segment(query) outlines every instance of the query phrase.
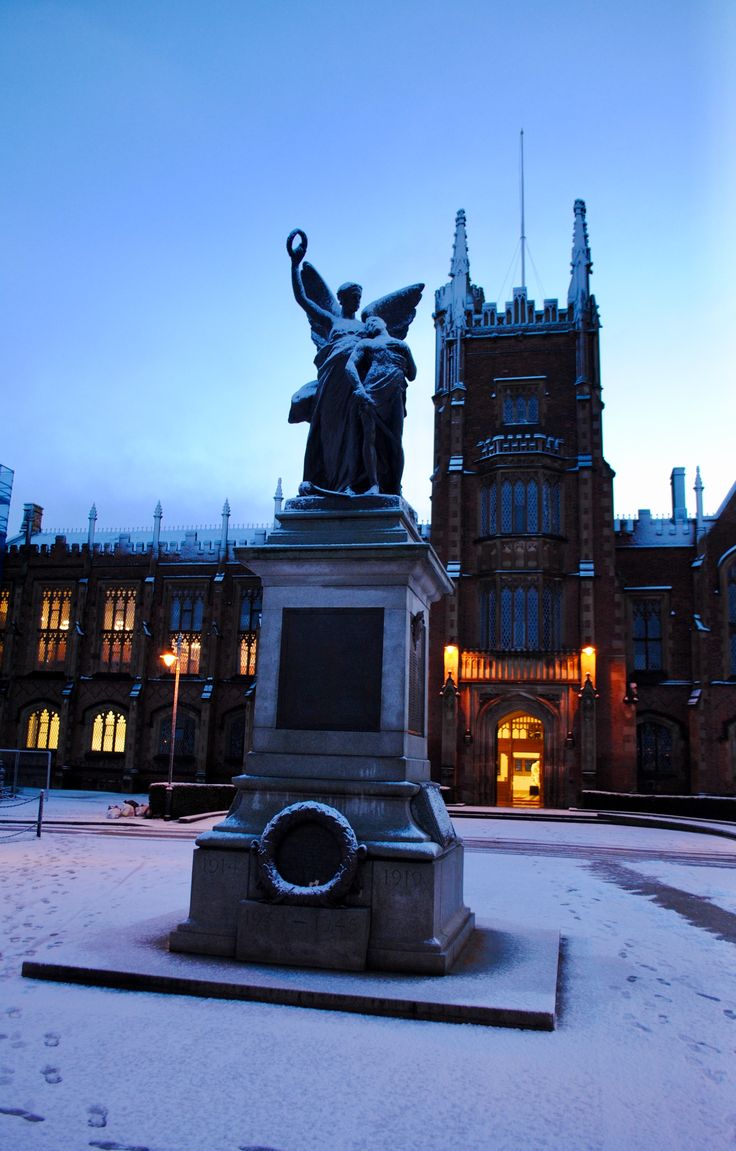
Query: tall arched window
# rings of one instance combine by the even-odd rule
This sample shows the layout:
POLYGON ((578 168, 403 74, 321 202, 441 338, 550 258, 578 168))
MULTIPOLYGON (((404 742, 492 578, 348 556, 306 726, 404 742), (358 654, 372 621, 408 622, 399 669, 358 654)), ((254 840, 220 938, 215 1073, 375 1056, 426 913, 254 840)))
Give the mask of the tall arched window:
MULTIPOLYGON (((191 756, 195 755, 197 721, 195 717, 179 709, 177 715, 175 749, 175 756, 191 756)), ((162 719, 159 730, 159 754, 170 755, 172 718, 169 714, 162 719)))
POLYGON ((99 752, 111 752, 122 753, 125 749, 125 745, 127 721, 123 713, 113 709, 106 711, 100 711, 94 717, 92 723, 91 750, 99 752))
POLYGON ((50 750, 58 750, 60 723, 60 716, 56 710, 44 707, 33 711, 28 717, 26 729, 25 745, 27 749, 50 750))
POLYGON ((672 793, 673 787, 678 793, 689 786, 685 736, 679 724, 669 718, 652 715, 643 715, 637 726, 637 748, 638 788, 645 792, 672 793))
POLYGON ((542 532, 552 534, 559 534, 561 530, 561 489, 559 481, 546 479, 543 483, 542 490, 542 532))
POLYGON ((495 481, 492 481, 483 488, 481 494, 481 503, 480 530, 481 536, 497 535, 497 485, 495 481))

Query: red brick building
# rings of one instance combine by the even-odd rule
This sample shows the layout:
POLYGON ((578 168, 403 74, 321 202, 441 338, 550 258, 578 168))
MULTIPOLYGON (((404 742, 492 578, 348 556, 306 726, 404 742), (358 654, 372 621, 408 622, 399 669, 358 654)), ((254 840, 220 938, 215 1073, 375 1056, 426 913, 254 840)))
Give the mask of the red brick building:
POLYGON ((464 212, 458 213, 449 283, 436 293, 435 440, 431 540, 455 582, 456 596, 432 608, 430 684, 445 684, 442 694, 431 692, 430 755, 438 777, 457 801, 515 806, 568 806, 585 790, 734 793, 736 712, 736 496, 712 520, 702 517, 702 487, 695 519, 686 517, 682 468, 673 471, 673 513, 666 523, 652 521, 647 512, 622 525, 613 520, 612 471, 603 455, 598 311, 590 287, 591 264, 584 203, 576 201, 571 280, 566 305, 546 299, 539 309, 522 288, 500 309, 470 279, 464 212))
MULTIPOLYGON (((52 784, 69 788, 144 790, 150 782, 167 778, 172 732, 173 679, 159 657, 179 642, 180 686, 175 738, 175 776, 176 780, 227 782, 242 769, 250 735, 261 597, 259 581, 234 558, 234 547, 265 540, 266 529, 230 528, 227 502, 220 528, 162 530, 160 504, 149 529, 119 533, 95 532, 96 511, 91 509, 88 531, 60 536, 43 530, 41 507, 27 504, 20 534, 9 539, 0 580, 0 748, 51 753, 52 784)), ((33 757, 23 756, 21 767, 26 782, 40 782, 46 755, 41 754, 33 775, 33 757)), ((0 751, 8 783, 15 768, 13 755, 0 751)))

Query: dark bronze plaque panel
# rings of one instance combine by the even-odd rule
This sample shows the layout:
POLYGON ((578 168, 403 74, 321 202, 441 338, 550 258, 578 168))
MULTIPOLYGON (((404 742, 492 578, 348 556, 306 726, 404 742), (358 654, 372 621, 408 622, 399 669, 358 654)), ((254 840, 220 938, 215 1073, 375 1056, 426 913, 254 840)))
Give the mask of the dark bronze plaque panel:
POLYGON ((426 626, 423 612, 419 612, 411 617, 410 625, 409 664, 408 727, 410 733, 422 736, 425 734, 425 682, 426 660, 426 626))
POLYGON ((288 608, 283 610, 276 727, 307 730, 380 731, 383 640, 383 608, 324 608, 314 609, 288 608))

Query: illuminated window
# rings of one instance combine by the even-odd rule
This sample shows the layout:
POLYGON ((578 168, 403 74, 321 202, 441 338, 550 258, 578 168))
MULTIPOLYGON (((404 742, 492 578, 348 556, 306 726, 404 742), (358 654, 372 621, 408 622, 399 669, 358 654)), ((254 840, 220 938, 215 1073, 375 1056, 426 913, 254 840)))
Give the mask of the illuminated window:
POLYGON ((172 594, 169 619, 171 632, 170 642, 173 650, 177 651, 177 642, 180 641, 180 674, 198 675, 200 670, 201 646, 201 636, 204 612, 204 592, 194 589, 180 589, 172 594))
POLYGON ((129 588, 114 587, 106 590, 105 597, 103 620, 101 662, 100 666, 102 671, 128 671, 131 665, 136 603, 136 590, 129 588))
POLYGON ((60 725, 60 717, 57 711, 47 708, 43 708, 34 711, 29 715, 27 723, 25 745, 27 749, 54 750, 58 748, 60 725))
POLYGON ((9 592, 5 589, 0 589, 0 667, 2 664, 2 660, 4 652, 4 648, 5 638, 4 634, 8 623, 9 603, 9 592))
POLYGON ((107 711, 101 711, 94 716, 92 725, 91 751, 108 752, 122 753, 125 749, 126 729, 127 725, 126 718, 121 712, 111 709, 107 711))
MULTIPOLYGON (((197 723, 193 716, 180 710, 177 714, 176 733, 174 753, 175 757, 184 756, 194 757, 195 752, 197 723)), ((172 718, 169 714, 162 719, 159 730, 159 754, 169 756, 171 744, 171 734, 172 718)))
POLYGON ((240 675, 254 676, 256 668, 257 641, 262 609, 262 600, 260 591, 256 589, 250 589, 243 592, 240 605, 238 644, 238 671, 240 675))
POLYGON ((658 599, 646 598, 632 600, 633 666, 636 671, 662 670, 663 666, 662 615, 661 603, 658 599))
POLYGON ((66 660, 71 611, 71 588, 45 588, 42 593, 38 630, 37 653, 37 663, 40 668, 53 669, 63 669, 66 660))

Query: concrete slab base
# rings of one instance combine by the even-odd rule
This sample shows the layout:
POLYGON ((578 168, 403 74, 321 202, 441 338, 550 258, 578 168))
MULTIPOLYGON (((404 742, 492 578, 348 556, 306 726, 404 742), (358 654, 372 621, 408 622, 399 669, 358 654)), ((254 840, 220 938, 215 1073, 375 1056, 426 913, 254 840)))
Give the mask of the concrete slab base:
POLYGON ((555 1029, 560 938, 559 932, 528 929, 494 922, 479 923, 452 972, 443 976, 421 976, 368 971, 342 972, 260 965, 207 956, 179 954, 168 950, 168 935, 182 916, 171 915, 134 923, 116 931, 88 932, 57 949, 55 962, 25 961, 21 972, 27 978, 130 990, 260 1002, 440 1022, 466 1023, 540 1030, 555 1029))

